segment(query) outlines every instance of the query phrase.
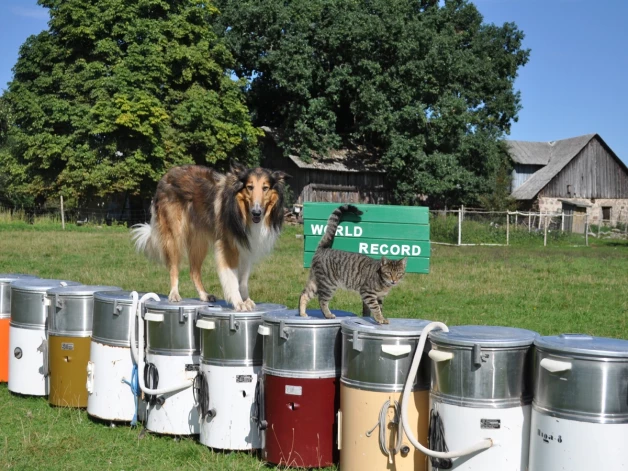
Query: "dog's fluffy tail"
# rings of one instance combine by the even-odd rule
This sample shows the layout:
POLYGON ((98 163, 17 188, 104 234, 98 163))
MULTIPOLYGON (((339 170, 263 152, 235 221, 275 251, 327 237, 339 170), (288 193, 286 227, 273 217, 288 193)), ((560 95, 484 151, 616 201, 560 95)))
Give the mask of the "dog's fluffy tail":
POLYGON ((149 259, 160 262, 163 262, 163 256, 157 228, 155 226, 154 218, 151 218, 151 224, 146 223, 134 225, 131 231, 131 237, 135 245, 137 251, 145 254, 149 259))

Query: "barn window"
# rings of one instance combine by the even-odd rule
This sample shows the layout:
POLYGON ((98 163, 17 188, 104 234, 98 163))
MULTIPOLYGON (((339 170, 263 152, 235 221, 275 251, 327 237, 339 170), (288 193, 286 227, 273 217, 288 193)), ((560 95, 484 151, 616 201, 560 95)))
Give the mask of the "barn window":
POLYGON ((611 220, 611 213, 612 207, 602 207, 602 220, 611 220))

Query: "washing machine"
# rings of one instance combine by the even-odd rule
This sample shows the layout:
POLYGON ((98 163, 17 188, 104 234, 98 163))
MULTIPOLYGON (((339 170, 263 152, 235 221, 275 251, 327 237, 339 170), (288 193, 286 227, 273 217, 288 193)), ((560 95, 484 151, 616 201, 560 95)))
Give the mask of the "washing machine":
MULTIPOLYGON (((414 319, 389 319, 389 324, 379 324, 369 317, 347 319, 342 322, 342 363, 340 391, 340 409, 338 413, 340 460, 340 469, 371 471, 387 470, 396 471, 423 471, 427 469, 427 457, 413 448, 404 435, 401 424, 400 408, 402 391, 423 330, 429 321, 414 319)), ((427 443, 429 409, 430 363, 426 353, 411 390, 412 397, 409 412, 414 434, 423 443, 427 443)))
POLYGON ((49 381, 50 388, 49 397, 49 403, 54 406, 83 408, 87 407, 88 398, 87 385, 87 370, 90 357, 90 349, 94 302, 94 294, 100 291, 113 291, 122 289, 114 286, 90 285, 78 285, 48 289, 46 296, 49 301, 48 324, 48 347, 49 381))
POLYGON ((576 334, 563 334, 556 336, 540 337, 535 343, 534 397, 530 438, 530 454, 529 471, 555 471, 560 470, 579 471, 628 469, 628 364, 628 341, 624 340, 576 334))
POLYGON ((46 322, 48 311, 46 303, 46 291, 55 287, 77 285, 81 283, 64 280, 48 279, 22 279, 11 282, 11 317, 9 331, 9 373, 8 388, 11 392, 25 395, 42 396, 47 396, 49 391, 48 382, 48 347, 46 329, 46 322))
POLYGON ((453 469, 459 471, 528 471, 530 416, 533 389, 532 385, 533 345, 539 334, 529 330, 508 327, 467 325, 451 327, 449 331, 432 331, 429 336, 432 347, 429 353, 432 363, 432 386, 430 398, 431 427, 439 427, 441 448, 435 451, 452 451, 464 449, 484 440, 490 441, 493 445, 486 449, 450 460, 451 467, 442 467, 446 462, 430 459, 430 469, 453 469))
POLYGON ((286 305, 258 303, 255 310, 251 312, 238 312, 227 306, 211 305, 200 309, 197 326, 200 330, 200 372, 194 387, 201 418, 201 424, 199 441, 209 447, 228 450, 251 450, 261 448, 259 413, 261 405, 260 385, 258 383, 262 366, 262 337, 258 333, 262 314, 286 309, 286 305))
POLYGON ((10 319, 10 302, 11 296, 10 283, 19 279, 37 279, 36 276, 24 274, 0 274, 0 383, 4 383, 8 382, 9 357, 9 341, 10 319))
POLYGON ((307 310, 308 317, 301 317, 298 310, 285 310, 262 314, 262 324, 257 331, 263 336, 262 396, 264 405, 260 419, 262 423, 262 456, 265 461, 282 466, 307 468, 330 466, 338 462, 337 431, 337 412, 339 407, 340 365, 341 343, 340 322, 356 315, 343 311, 332 311, 336 317, 332 319, 326 319, 320 310, 307 310))

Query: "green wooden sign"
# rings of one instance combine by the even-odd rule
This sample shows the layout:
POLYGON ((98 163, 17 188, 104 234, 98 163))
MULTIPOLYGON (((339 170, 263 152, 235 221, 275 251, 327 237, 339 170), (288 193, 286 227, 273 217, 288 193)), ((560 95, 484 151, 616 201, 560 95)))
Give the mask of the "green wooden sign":
MULTIPOLYGON (((427 207, 415 207, 384 205, 355 205, 364 213, 360 216, 348 213, 344 215, 339 227, 332 247, 336 249, 365 254, 374 258, 386 257, 392 259, 408 258, 407 273, 429 273, 430 244, 429 239, 429 213, 427 207)), ((329 216, 341 204, 337 203, 305 203, 303 207, 304 229, 304 267, 308 268, 320 239, 325 232, 329 216)))

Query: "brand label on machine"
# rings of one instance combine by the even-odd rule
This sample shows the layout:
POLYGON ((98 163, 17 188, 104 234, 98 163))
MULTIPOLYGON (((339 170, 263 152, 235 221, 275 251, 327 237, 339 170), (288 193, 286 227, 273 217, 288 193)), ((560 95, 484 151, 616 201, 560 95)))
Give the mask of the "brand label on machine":
POLYGON ((499 419, 481 419, 481 429, 500 429, 501 427, 501 420, 499 419))
POLYGON ((185 371, 199 371, 199 365, 197 364, 186 364, 185 367, 185 371))
POLYGON ((302 387, 300 386, 296 386, 286 385, 285 388, 285 394, 288 395, 296 395, 301 396, 302 394, 302 387))
POLYGON ((253 376, 251 375, 237 375, 236 378, 236 383, 252 383, 253 381, 253 376))
POLYGON ((61 349, 64 350, 74 350, 74 344, 72 343, 62 343, 61 345, 61 349))

